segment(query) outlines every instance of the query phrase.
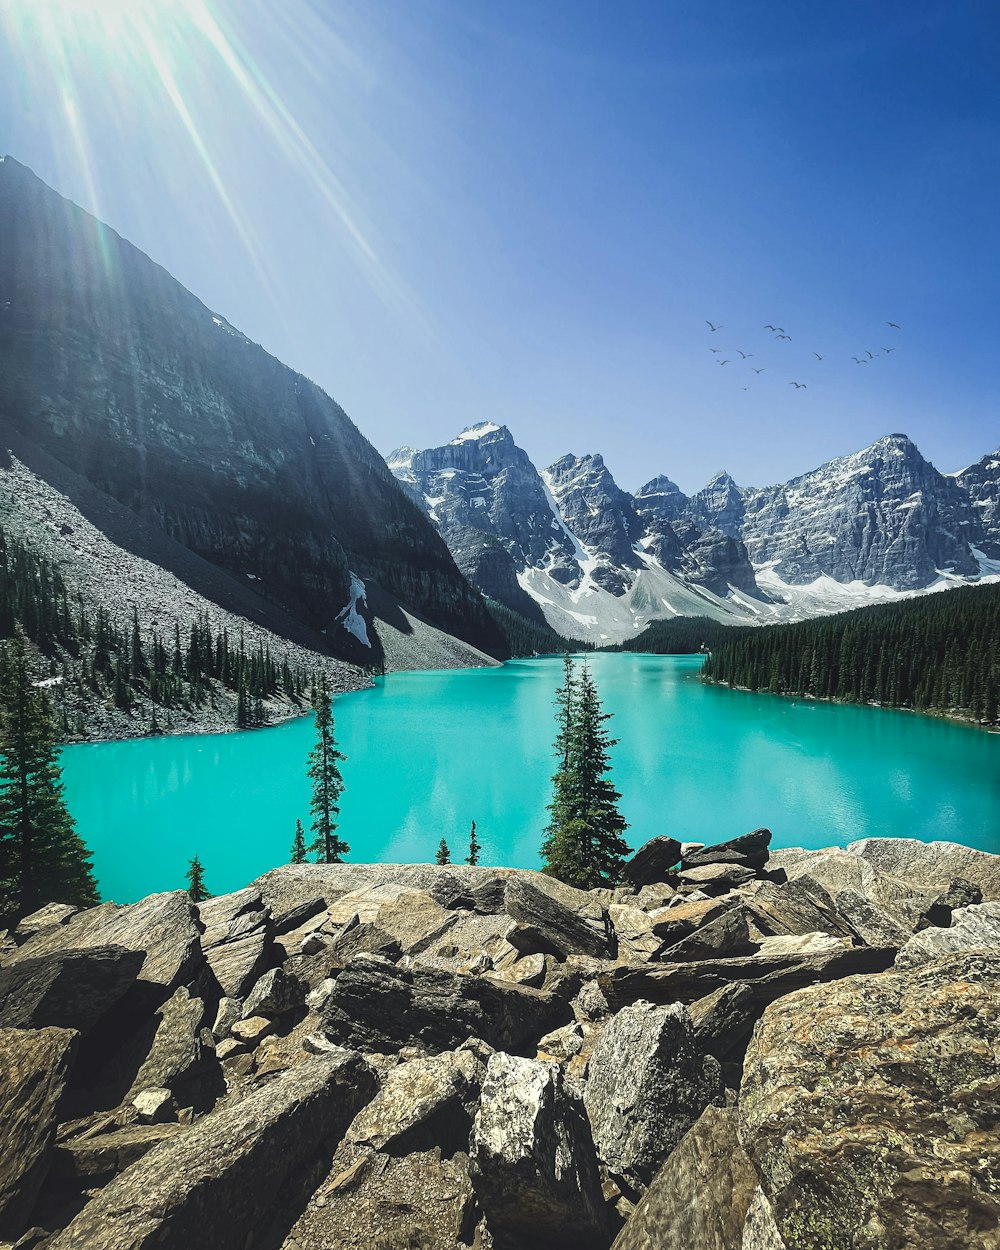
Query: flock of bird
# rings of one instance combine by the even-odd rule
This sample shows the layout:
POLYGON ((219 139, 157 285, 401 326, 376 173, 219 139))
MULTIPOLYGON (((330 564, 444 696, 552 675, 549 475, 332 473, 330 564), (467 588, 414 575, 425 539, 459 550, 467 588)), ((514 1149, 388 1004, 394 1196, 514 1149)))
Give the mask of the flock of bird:
MULTIPOLYGON (((896 350, 896 346, 888 347, 882 346, 879 355, 866 348, 863 356, 852 356, 851 359, 858 365, 866 365, 884 355, 888 355, 896 350)), ((783 327, 770 324, 761 327, 770 332, 774 341, 792 341, 791 336, 786 333, 783 327)), ((741 358, 738 364, 748 362, 756 354, 745 352, 741 349, 736 349, 735 354, 741 358)), ((725 328, 706 319, 706 324, 712 334, 725 328)), ((803 382, 792 380, 787 383, 797 389, 808 389, 808 385, 803 382)), ((734 363, 733 357, 728 357, 715 362, 721 367, 734 363)), ((759 375, 766 371, 766 366, 762 367, 748 366, 755 375, 759 375)), ((885 325, 895 331, 901 330, 900 326, 892 321, 886 321, 885 325)), ((709 346, 709 351, 716 355, 723 355, 723 349, 709 346)), ((812 354, 820 363, 826 358, 814 350, 812 354)), ((750 386, 742 386, 741 390, 748 391, 750 386)))

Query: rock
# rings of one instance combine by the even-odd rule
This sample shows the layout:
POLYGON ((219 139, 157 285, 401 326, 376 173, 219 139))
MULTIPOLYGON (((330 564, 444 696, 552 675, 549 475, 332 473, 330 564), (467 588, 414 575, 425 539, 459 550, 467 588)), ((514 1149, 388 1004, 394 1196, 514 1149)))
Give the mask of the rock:
POLYGON ((547 969, 546 956, 539 953, 521 956, 497 974, 501 979, 533 988, 541 988, 545 980, 547 969))
POLYGON ((47 1027, 32 1031, 0 1027, 0 1237, 16 1238, 25 1230, 36 1198, 48 1171, 56 1128, 58 1103, 66 1085, 76 1049, 77 1034, 70 1030, 47 1027))
POLYGON ((325 1140, 337 1141, 361 1107, 375 1093, 376 1079, 357 1054, 341 1050, 328 1056, 314 1058, 201 1120, 151 1151, 105 1187, 49 1244, 46 1250, 133 1250, 154 1245, 165 1250, 184 1250, 193 1246, 212 1246, 214 1250, 243 1250, 270 1215, 283 1188, 325 1140))
POLYGON ((849 844, 847 851, 879 872, 936 892, 946 892, 957 877, 966 880, 981 888, 984 901, 1000 901, 1000 856, 946 841, 925 842, 903 838, 870 838, 849 844))
POLYGON ((50 1026, 73 1029, 83 1034, 89 1033, 98 1020, 121 999, 134 983, 144 962, 142 953, 116 946, 58 951, 32 958, 24 958, 0 970, 0 1025, 26 1029, 50 1026))
POLYGON ((951 922, 951 913, 957 909, 981 903, 983 899, 982 891, 979 886, 962 878, 956 878, 951 884, 946 892, 938 896, 927 908, 916 926, 918 930, 931 925, 946 928, 951 922))
POLYGON ((747 983, 736 981, 725 985, 691 1004, 689 1011, 692 1021, 696 1048, 714 1056, 722 1062, 729 1060, 734 1053, 741 1053, 744 1046, 762 1009, 756 1001, 754 992, 747 983))
POLYGON ((220 1000, 212 1030, 213 1035, 218 1042, 229 1036, 232 1027, 243 1017, 243 1003, 238 999, 225 997, 220 1000))
POLYGON ((693 885, 710 894, 722 894, 738 887, 755 878, 754 870, 737 864, 723 863, 711 863, 682 870, 678 875, 677 881, 683 885, 693 885))
POLYGON ((516 922, 507 932, 507 941, 523 953, 550 953, 561 959, 571 954, 585 954, 597 957, 608 954, 608 936, 603 920, 597 922, 572 910, 551 893, 519 877, 508 880, 505 899, 507 912, 516 922))
POLYGON ((748 1050, 739 1100, 740 1138, 759 1175, 779 1232, 789 1250, 811 1250, 818 1245, 856 1250, 958 1250, 1000 1245, 1000 1195, 995 1177, 1000 1098, 996 1058, 1000 1043, 1000 952, 957 954, 910 970, 854 978, 784 996, 765 1011, 748 1050))
POLYGON ((672 898, 676 896, 676 889, 671 885, 664 883, 653 883, 645 885, 629 899, 623 899, 619 901, 627 902, 648 912, 654 911, 667 905, 672 898))
POLYGON ((92 1189, 105 1184, 162 1142, 171 1139, 183 1131, 182 1125, 174 1123, 138 1123, 120 1127, 92 1136, 83 1136, 58 1143, 54 1150, 48 1188, 58 1191, 92 1189))
POLYGON ((755 1190, 748 1208, 741 1246, 741 1250, 789 1250, 777 1230, 772 1209, 760 1185, 755 1190))
POLYGON ((67 923, 80 909, 74 905, 59 903, 48 903, 29 915, 20 920, 15 929, 15 935, 19 943, 23 943, 42 930, 67 923))
POLYGON ((378 911, 378 926, 396 942, 403 954, 417 954, 442 938, 456 922, 459 917, 441 906, 427 890, 405 892, 393 901, 382 906, 378 911))
POLYGON ((611 1009, 600 985, 597 980, 585 981, 572 1003, 574 1014, 577 1020, 592 1021, 597 1021, 605 1019, 611 1014, 611 1009))
POLYGON ((203 1000, 191 996, 186 988, 180 987, 158 1012, 156 1030, 149 1052, 122 1101, 131 1101, 145 1090, 162 1087, 174 1094, 182 1105, 188 1105, 197 1100, 195 1087, 214 1056, 211 1050, 206 1051, 201 1038, 200 1026, 204 1010, 203 1000))
POLYGON ((294 977, 290 977, 283 968, 279 967, 270 970, 264 974, 249 993, 243 1005, 242 1017, 263 1016, 270 1018, 278 1018, 302 1006, 304 999, 302 988, 294 977))
POLYGON ((452 1050, 470 1037, 479 1037, 498 1049, 515 1050, 533 1044, 541 1035, 570 1020, 569 1004, 549 993, 481 977, 471 977, 421 968, 403 969, 372 956, 358 956, 339 975, 321 1014, 325 1033, 333 1039, 369 1051, 393 1052, 414 1042, 432 1051, 452 1050))
POLYGON ((824 932, 815 932, 798 935, 783 934, 764 938, 757 944, 759 954, 765 957, 778 957, 790 955, 806 955, 835 953, 851 947, 849 941, 824 932))
POLYGON ((251 1048, 272 1032, 275 1026, 273 1021, 265 1017, 254 1016, 239 1020, 232 1028, 231 1033, 233 1038, 239 1041, 247 1043, 251 1048))
POLYGON ((64 924, 44 929, 28 940, 13 957, 11 966, 54 952, 115 946, 142 953, 144 958, 137 980, 155 1002, 160 1002, 179 986, 192 980, 203 961, 196 910, 185 890, 150 895, 138 902, 123 906, 108 903, 76 914, 64 924))
POLYGON ((173 1120, 176 1115, 176 1105, 173 1095, 169 1089, 160 1087, 141 1090, 132 1100, 132 1104, 141 1123, 154 1124, 173 1120))
POLYGON ((682 845, 673 838, 661 835, 646 842, 631 858, 624 866, 622 872, 623 877, 635 887, 640 887, 663 881, 667 872, 679 863, 682 852, 682 845))
POLYGON ((642 1193, 687 1130, 709 1104, 721 1099, 722 1088, 719 1061, 697 1049, 691 1017, 680 1004, 658 1007, 646 1002, 638 1002, 619 1011, 606 1026, 591 1055, 584 1098, 599 1157, 612 1176, 634 1193, 642 1193))
POLYGON ((392 1154, 405 1154, 440 1147, 448 1156, 458 1151, 467 1152, 472 1119, 466 1104, 474 1101, 478 1090, 477 1061, 468 1051, 457 1051, 403 1063, 391 1069, 380 1091, 360 1112, 347 1132, 347 1141, 381 1151, 389 1149, 392 1154))
POLYGON ((902 969, 913 968, 952 953, 983 948, 1000 949, 1000 901, 959 908, 952 914, 951 928, 929 927, 912 936, 900 950, 896 958, 896 967, 902 969))
POLYGON ((707 846, 684 853, 681 867, 686 870, 710 864, 723 863, 740 865, 756 871, 762 869, 768 863, 771 834, 769 830, 762 828, 722 843, 707 846))
POLYGON ((466 1155, 462 1153, 444 1159, 439 1149, 393 1157, 345 1142, 338 1150, 327 1175, 321 1181, 302 1212, 297 1212, 281 1250, 385 1250, 455 1250, 472 1244, 477 1215, 466 1155))
POLYGON ((243 998, 265 970, 270 959, 274 930, 269 908, 265 905, 258 889, 251 887, 230 894, 210 899, 198 906, 199 919, 205 926, 202 945, 207 960, 225 997, 243 998))
POLYGON ((579 1023, 573 1022, 542 1037, 538 1043, 537 1059, 550 1060, 562 1063, 567 1062, 582 1051, 584 1041, 584 1033, 579 1023))
POLYGON ((644 962, 655 955, 662 946, 662 941, 653 932, 653 920, 647 912, 636 906, 612 903, 609 907, 608 911, 618 948, 618 957, 634 962, 644 962))
POLYGON ((756 1173, 738 1141, 735 1110, 709 1106, 683 1138, 654 1179, 615 1242, 612 1250, 666 1250, 667 1246, 695 1250, 740 1250, 747 1213, 757 1182, 756 1173))
POLYGON ((793 935, 822 932, 854 942, 858 936, 850 924, 839 911, 832 897, 821 884, 808 876, 801 876, 780 886, 770 882, 759 882, 748 892, 746 904, 751 920, 764 936, 793 935))
POLYGON ((749 930, 745 910, 741 907, 731 907, 678 942, 659 951, 657 958, 667 962, 708 959, 739 954, 749 949, 749 930))
POLYGON ((871 946, 900 946, 910 937, 910 931, 893 915, 855 889, 845 888, 835 895, 836 910, 859 938, 871 946))
POLYGON ((300 946, 300 950, 302 954, 308 956, 318 954, 326 950, 327 942, 318 932, 313 932, 306 935, 302 940, 300 946))
POLYGON ((559 1065, 497 1053, 490 1057, 474 1127, 470 1154, 473 1184, 496 1246, 514 1243, 528 1250, 603 1250, 608 1239, 597 1160, 584 1106, 576 1089, 567 1082, 559 1065))
POLYGON ((735 981, 744 981, 752 988, 756 1002, 761 1006, 782 995, 805 986, 854 974, 879 972, 891 966, 896 953, 894 948, 856 947, 815 955, 785 955, 769 956, 758 954, 721 959, 647 965, 640 968, 620 965, 601 977, 601 988, 613 1009, 640 999, 663 1003, 692 1002, 735 981))
POLYGON ((685 900, 683 896, 677 894, 676 900, 663 909, 653 913, 651 917, 653 933, 664 943, 673 944, 722 915, 736 900, 736 896, 716 899, 685 900))
POLYGON ((333 935, 324 955, 325 964, 346 965, 358 954, 373 954, 394 961, 401 957, 402 951, 397 940, 375 923, 359 921, 355 915, 333 935))

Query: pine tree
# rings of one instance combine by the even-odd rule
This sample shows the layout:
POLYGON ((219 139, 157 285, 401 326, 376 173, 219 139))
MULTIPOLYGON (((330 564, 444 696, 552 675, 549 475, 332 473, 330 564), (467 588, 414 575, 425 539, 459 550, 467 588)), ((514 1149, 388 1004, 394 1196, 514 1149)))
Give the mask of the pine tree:
POLYGON ((446 841, 442 836, 436 854, 436 863, 439 865, 446 865, 451 863, 450 851, 446 841))
POLYGON ((212 897, 206 889, 204 879, 204 869, 197 855, 190 860, 186 878, 188 882, 188 893, 192 901, 197 904, 204 902, 212 897))
POLYGON ((553 779, 553 799, 549 807, 551 817, 542 849, 545 872, 582 889, 616 885, 620 880, 622 867, 631 850, 622 835, 628 826, 617 807, 621 797, 610 780, 610 749, 617 744, 604 726, 612 714, 603 712, 594 681, 586 665, 577 679, 571 660, 565 662, 563 686, 556 692, 557 730, 555 749, 560 765, 553 779))
POLYGON ((476 823, 473 819, 471 826, 469 842, 469 850, 466 859, 466 863, 473 866, 478 865, 481 846, 477 838, 476 823))
POLYGON ((311 803, 313 841, 309 848, 317 857, 317 861, 328 863, 342 862, 343 856, 349 852, 349 846, 336 835, 337 824, 335 817, 339 815, 339 800, 345 786, 338 765, 347 758, 338 750, 333 734, 332 700, 325 673, 315 694, 316 731, 317 735, 316 744, 310 754, 308 774, 313 783, 311 803))
POLYGON ((307 862, 307 849, 301 820, 296 820, 294 838, 291 850, 290 861, 293 864, 301 864, 307 862))
POLYGON ((45 693, 32 685, 24 636, 18 632, 4 650, 0 675, 0 916, 15 917, 27 914, 48 902, 63 902, 87 907, 100 901, 87 849, 77 833, 65 801, 59 764, 56 728, 45 693))

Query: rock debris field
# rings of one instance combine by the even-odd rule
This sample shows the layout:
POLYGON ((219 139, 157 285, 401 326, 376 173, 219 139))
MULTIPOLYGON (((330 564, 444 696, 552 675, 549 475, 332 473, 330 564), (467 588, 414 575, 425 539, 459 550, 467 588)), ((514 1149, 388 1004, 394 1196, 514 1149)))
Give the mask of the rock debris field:
POLYGON ((831 851, 771 850, 766 829, 700 849, 658 837, 632 858, 625 887, 582 892, 528 870, 418 865, 288 865, 196 908, 182 891, 81 912, 51 904, 0 938, 0 1244, 56 1250, 460 1250, 835 1250, 1000 1249, 1000 857, 945 843, 871 839, 831 851))

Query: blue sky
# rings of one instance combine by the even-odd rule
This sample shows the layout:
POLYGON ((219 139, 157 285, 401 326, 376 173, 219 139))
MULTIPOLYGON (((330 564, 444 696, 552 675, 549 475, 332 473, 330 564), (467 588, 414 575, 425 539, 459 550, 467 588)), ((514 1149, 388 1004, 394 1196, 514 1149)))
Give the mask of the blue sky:
POLYGON ((605 0, 283 0, 0 0, 0 147, 114 226, 240 329, 329 390, 378 448, 440 443, 474 420, 504 421, 540 466, 566 451, 599 451, 628 490, 663 471, 691 491, 724 466, 744 485, 779 481, 896 430, 909 433, 942 470, 957 469, 1000 444, 1000 242, 1000 12, 994 2, 830 4, 605 0), (792 341, 776 341, 764 324, 782 325, 792 341))

